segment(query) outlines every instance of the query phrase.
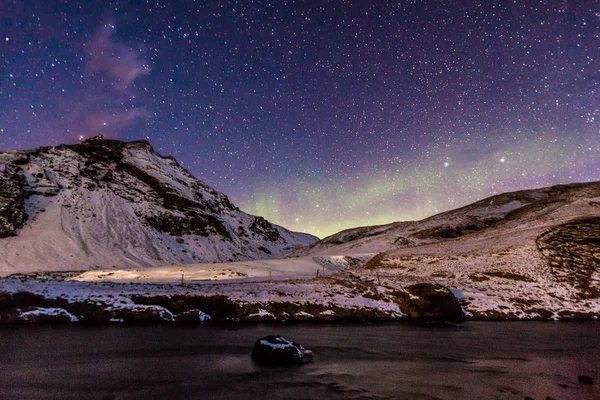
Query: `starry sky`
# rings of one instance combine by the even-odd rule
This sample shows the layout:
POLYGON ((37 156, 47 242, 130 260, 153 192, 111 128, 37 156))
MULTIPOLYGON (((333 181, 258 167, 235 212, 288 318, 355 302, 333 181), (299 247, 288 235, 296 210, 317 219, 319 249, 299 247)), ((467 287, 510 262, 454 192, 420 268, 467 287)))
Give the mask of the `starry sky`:
POLYGON ((226 195, 242 209, 293 229, 323 237, 345 228, 421 218, 501 192, 579 181, 600 180, 600 2, 596 1, 325 1, 252 0, 242 1, 47 1, 3 0, 0 5, 0 150, 72 143, 101 132, 107 138, 125 140, 148 139, 159 153, 173 155, 196 176, 226 195))

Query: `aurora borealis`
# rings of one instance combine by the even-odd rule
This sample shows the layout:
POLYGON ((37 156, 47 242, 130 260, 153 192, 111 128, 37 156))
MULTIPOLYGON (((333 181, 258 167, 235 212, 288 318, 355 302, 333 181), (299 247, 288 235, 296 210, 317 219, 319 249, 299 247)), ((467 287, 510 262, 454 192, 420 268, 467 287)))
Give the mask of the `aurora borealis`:
POLYGON ((579 181, 600 180, 600 3, 591 1, 505 2, 462 1, 360 2, 229 1, 225 2, 110 1, 97 5, 82 1, 8 1, 0 4, 0 149, 27 148, 73 142, 99 133, 121 141, 148 138, 158 152, 173 155, 196 176, 228 195, 237 206, 288 228, 324 236, 350 227, 421 218, 501 192, 579 181))

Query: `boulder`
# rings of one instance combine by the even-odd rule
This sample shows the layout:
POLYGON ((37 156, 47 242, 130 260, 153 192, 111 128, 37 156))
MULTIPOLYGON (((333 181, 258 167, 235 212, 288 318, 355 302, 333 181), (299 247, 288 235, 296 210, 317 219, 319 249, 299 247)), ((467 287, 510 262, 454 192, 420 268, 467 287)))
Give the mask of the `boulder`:
POLYGON ((12 294, 12 301, 14 306, 22 308, 34 307, 38 307, 44 305, 45 300, 43 296, 41 295, 24 291, 19 291, 12 294))
POLYGON ((272 366, 277 365, 288 365, 301 364, 312 360, 312 351, 306 349, 301 345, 285 338, 279 335, 271 335, 257 340, 254 346, 251 356, 254 361, 259 364, 272 366))
POLYGON ((275 322, 275 316, 267 311, 262 309, 259 309, 257 313, 253 313, 248 315, 244 318, 244 322, 265 322, 270 323, 275 322))
POLYGON ((458 300, 449 289, 441 285, 433 283, 421 283, 406 287, 405 290, 410 294, 405 299, 401 307, 406 314, 415 319, 432 320, 442 320, 455 321, 464 319, 464 312, 458 300))
POLYGON ((13 305, 13 298, 10 292, 1 291, 3 292, 0 292, 0 310, 11 308, 13 305))
POLYGON ((78 315, 81 321, 85 323, 108 323, 114 318, 114 312, 112 311, 102 303, 97 303, 91 300, 86 300, 82 302, 76 302, 68 304, 69 311, 76 315, 78 315))
POLYGON ((107 323, 113 321, 114 315, 112 311, 106 308, 99 307, 95 308, 90 307, 90 308, 85 309, 81 316, 82 321, 88 323, 107 323))
POLYGON ((0 325, 15 324, 24 322, 21 318, 21 309, 17 308, 9 308, 11 309, 7 309, 0 311, 0 325))
POLYGON ((299 311, 299 312, 292 314, 292 320, 295 321, 309 321, 314 320, 314 315, 306 312, 304 311, 299 311))
POLYGON ((17 322, 30 323, 63 323, 78 322, 78 318, 64 309, 60 308, 34 308, 29 310, 21 312, 17 322))
POLYGON ((315 318, 320 321, 333 321, 335 318, 335 311, 331 310, 326 310, 316 314, 315 318))
POLYGON ((211 316, 197 309, 191 309, 179 314, 175 316, 175 321, 183 323, 192 323, 207 322, 211 320, 211 316))
POLYGON ((277 313, 276 317, 276 321, 279 322, 285 322, 289 320, 290 320, 291 316, 288 312, 282 311, 281 311, 277 313))
POLYGON ((186 312, 189 308, 185 301, 183 300, 176 300, 178 301, 174 301, 168 306, 165 307, 175 314, 182 314, 186 312))

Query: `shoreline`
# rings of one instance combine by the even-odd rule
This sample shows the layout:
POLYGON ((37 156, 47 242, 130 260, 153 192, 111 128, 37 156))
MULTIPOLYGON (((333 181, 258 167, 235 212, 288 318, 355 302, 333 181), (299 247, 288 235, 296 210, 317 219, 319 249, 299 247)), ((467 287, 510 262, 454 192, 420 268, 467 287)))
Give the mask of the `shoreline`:
POLYGON ((377 290, 358 292, 355 287, 337 277, 329 277, 318 280, 296 280, 274 283, 265 282, 212 284, 206 283, 185 285, 62 281, 10 278, 0 278, 0 325, 40 323, 78 323, 89 324, 132 323, 172 323, 176 324, 219 323, 249 324, 264 323, 282 324, 311 323, 420 322, 430 322, 440 325, 464 321, 599 321, 598 312, 567 309, 550 309, 538 308, 537 312, 517 313, 496 309, 477 310, 454 296, 454 292, 433 282, 408 286, 400 290, 377 290), (459 314, 456 307, 463 311, 459 314))

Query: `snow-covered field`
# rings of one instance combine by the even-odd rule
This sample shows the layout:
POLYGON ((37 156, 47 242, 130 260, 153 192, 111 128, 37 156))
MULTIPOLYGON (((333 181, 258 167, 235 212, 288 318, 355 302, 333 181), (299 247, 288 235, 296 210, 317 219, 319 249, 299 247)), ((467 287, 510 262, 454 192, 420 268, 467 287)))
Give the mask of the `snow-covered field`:
POLYGON ((140 307, 152 307, 163 314, 165 320, 174 320, 173 314, 161 306, 136 302, 140 296, 151 299, 159 297, 193 299, 197 297, 207 298, 222 296, 248 310, 244 316, 245 320, 274 320, 276 316, 274 310, 283 307, 289 318, 300 320, 316 318, 330 320, 343 309, 344 315, 370 312, 387 319, 400 319, 404 317, 399 305, 384 296, 389 289, 369 283, 348 284, 356 280, 356 275, 349 275, 349 268, 356 272, 357 259, 338 257, 326 260, 286 260, 246 263, 241 263, 225 268, 216 264, 188 266, 189 277, 181 285, 181 266, 141 271, 115 271, 114 275, 107 271, 90 271, 82 273, 43 273, 36 277, 17 276, 0 280, 0 291, 16 296, 21 292, 42 296, 53 301, 64 301, 68 303, 90 303, 99 305, 112 312, 123 310, 134 310, 140 307), (314 277, 319 269, 319 278, 314 277))
POLYGON ((366 254, 358 257, 328 256, 218 264, 201 264, 130 270, 98 270, 76 273, 21 276, 0 280, 0 292, 15 293, 21 291, 42 295, 46 298, 64 299, 70 302, 91 302, 106 305, 113 311, 143 306, 135 301, 136 296, 179 298, 176 296, 223 296, 239 304, 251 305, 247 320, 272 320, 276 315, 267 309, 279 309, 276 304, 296 304, 294 318, 298 320, 315 318, 315 312, 305 312, 306 307, 317 307, 319 318, 326 320, 335 319, 335 310, 380 310, 389 319, 402 318, 403 314, 396 295, 409 285, 426 282, 441 284, 451 289, 471 316, 488 319, 595 319, 600 313, 600 298, 582 299, 574 287, 557 282, 537 249, 530 244, 516 245, 499 251, 494 246, 498 238, 489 238, 489 244, 482 239, 480 250, 473 250, 472 244, 454 241, 381 254, 365 265, 374 254, 366 254))
POLYGON ((313 257, 306 257, 291 259, 261 260, 240 262, 223 263, 195 264, 128 270, 96 270, 84 272, 68 279, 75 281, 129 283, 167 283, 174 284, 187 283, 214 281, 235 282, 233 281, 255 282, 304 278, 312 278, 323 274, 327 275, 344 270, 350 266, 361 264, 372 258, 376 254, 364 254, 351 257, 341 256, 313 257))

